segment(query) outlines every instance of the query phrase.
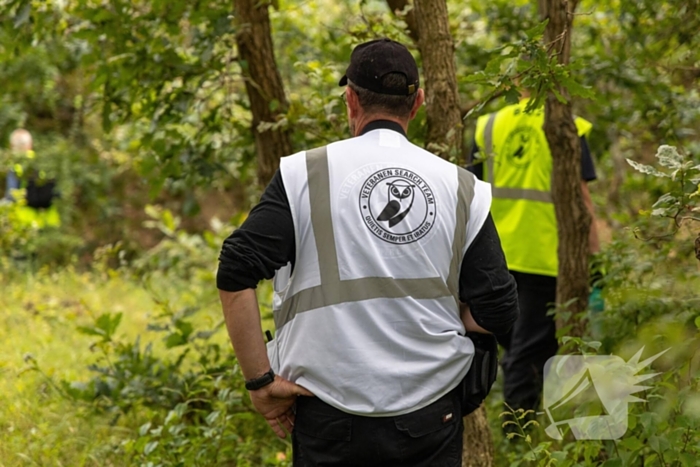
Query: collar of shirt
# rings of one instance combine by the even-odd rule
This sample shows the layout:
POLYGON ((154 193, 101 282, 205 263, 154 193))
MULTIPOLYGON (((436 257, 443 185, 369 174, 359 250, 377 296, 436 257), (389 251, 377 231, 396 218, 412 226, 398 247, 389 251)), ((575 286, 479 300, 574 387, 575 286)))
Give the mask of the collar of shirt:
POLYGON ((375 120, 365 125, 359 135, 359 137, 371 131, 379 129, 386 129, 395 131, 401 133, 404 137, 408 137, 407 136, 401 125, 395 122, 386 120, 375 120))

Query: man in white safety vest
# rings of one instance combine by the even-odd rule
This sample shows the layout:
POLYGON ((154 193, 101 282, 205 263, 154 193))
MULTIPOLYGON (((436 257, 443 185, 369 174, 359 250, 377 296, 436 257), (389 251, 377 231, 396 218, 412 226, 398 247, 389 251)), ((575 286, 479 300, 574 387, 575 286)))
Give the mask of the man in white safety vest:
POLYGON ((293 430, 294 466, 461 466, 463 417, 484 399, 466 400, 468 374, 478 373, 479 335, 469 338, 466 333, 507 333, 518 315, 517 296, 489 210, 491 187, 464 170, 407 141, 407 126, 425 100, 416 63, 405 46, 385 38, 356 46, 341 84, 345 89, 351 138, 282 158, 280 168, 243 225, 223 243, 217 278, 226 324, 253 403, 280 437, 293 430), (265 346, 255 291, 258 281, 274 277, 275 337, 265 346))

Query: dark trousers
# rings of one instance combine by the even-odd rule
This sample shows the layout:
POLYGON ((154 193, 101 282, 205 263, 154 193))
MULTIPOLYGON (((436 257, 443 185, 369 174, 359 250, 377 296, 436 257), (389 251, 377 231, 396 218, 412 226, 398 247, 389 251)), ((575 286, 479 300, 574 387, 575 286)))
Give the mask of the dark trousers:
POLYGON ((349 414, 336 409, 314 397, 301 397, 297 398, 296 417, 293 435, 293 467, 461 467, 463 424, 460 414, 460 403, 454 390, 431 405, 408 414, 392 417, 366 417, 349 414))
POLYGON ((514 409, 537 410, 541 399, 543 380, 543 371, 546 361, 557 353, 556 326, 553 316, 546 316, 555 301, 556 291, 556 277, 551 277, 510 271, 517 283, 520 316, 509 333, 498 338, 499 343, 507 350, 501 361, 504 374, 504 401, 514 409))

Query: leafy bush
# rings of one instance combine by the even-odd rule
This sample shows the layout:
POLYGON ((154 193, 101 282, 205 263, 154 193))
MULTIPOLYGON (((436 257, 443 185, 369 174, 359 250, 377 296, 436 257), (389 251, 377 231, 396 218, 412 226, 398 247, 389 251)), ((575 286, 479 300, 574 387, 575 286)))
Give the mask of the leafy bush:
MULTIPOLYGON (((700 454, 700 368, 700 315, 697 272, 692 242, 683 226, 695 222, 700 168, 690 157, 682 157, 674 147, 662 146, 657 155, 661 169, 630 162, 637 169, 661 180, 659 199, 628 233, 613 241, 597 258, 605 277, 598 282, 604 287, 605 311, 591 315, 596 340, 563 337, 562 341, 573 354, 630 356, 642 348, 647 356, 669 349, 654 364, 655 377, 643 383, 649 389, 637 395, 645 402, 629 404, 628 430, 620 440, 593 440, 577 441, 570 433, 561 441, 547 440, 541 428, 545 417, 532 419, 534 414, 521 411, 503 413, 507 418, 504 423, 510 432, 500 445, 501 453, 511 467, 528 465, 570 467, 584 465, 595 465, 620 467, 632 465, 694 467, 700 454)), ((576 411, 583 413, 592 408, 583 403, 576 411)))
POLYGON ((264 420, 256 414, 248 400, 243 377, 231 352, 211 340, 217 329, 197 330, 191 318, 198 310, 186 309, 171 315, 164 315, 148 328, 162 333, 165 347, 177 351, 174 357, 164 356, 154 350, 153 342, 143 346, 138 338, 133 342, 124 342, 115 337, 122 314, 101 314, 91 326, 80 327, 79 332, 99 338, 92 346, 102 354, 89 368, 95 375, 88 383, 62 381, 62 391, 74 400, 91 404, 95 410, 113 413, 115 418, 133 411, 139 414, 149 414, 146 421, 134 435, 123 443, 122 449, 137 465, 188 466, 241 465, 284 465, 289 446, 277 441, 264 420))
POLYGON ((96 338, 91 347, 98 357, 88 368, 93 375, 88 381, 62 381, 56 385, 61 394, 80 404, 86 404, 95 411, 111 415, 113 423, 125 416, 141 425, 118 448, 133 464, 146 466, 291 465, 286 461, 291 445, 277 439, 264 420, 252 407, 244 387, 244 379, 223 332, 223 319, 212 322, 209 316, 211 294, 215 291, 211 269, 228 227, 215 223, 217 231, 189 234, 178 228, 179 222, 170 211, 149 206, 150 226, 163 232, 165 236, 160 243, 131 266, 122 261, 119 270, 110 269, 111 256, 119 256, 119 247, 103 251, 96 266, 107 278, 119 274, 138 280, 149 290, 156 305, 156 311, 147 329, 163 337, 146 343, 140 336, 130 340, 119 336, 123 313, 104 313, 95 317, 89 325, 78 326, 78 332, 96 338))

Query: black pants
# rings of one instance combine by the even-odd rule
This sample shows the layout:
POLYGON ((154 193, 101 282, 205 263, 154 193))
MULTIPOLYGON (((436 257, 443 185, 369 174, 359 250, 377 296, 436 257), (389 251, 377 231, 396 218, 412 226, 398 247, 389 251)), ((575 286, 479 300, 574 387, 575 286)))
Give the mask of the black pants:
POLYGON ((558 347, 555 322, 552 316, 547 316, 547 312, 555 301, 556 295, 556 278, 510 271, 517 283, 520 316, 509 333, 498 338, 499 343, 507 350, 501 362, 504 373, 504 401, 514 409, 537 410, 541 399, 544 366, 547 360, 556 354, 558 347))
POLYGON ((301 397, 297 398, 296 419, 293 434, 293 467, 461 467, 463 425, 456 390, 445 396, 429 406, 409 414, 393 417, 363 417, 342 412, 314 397, 301 397))

